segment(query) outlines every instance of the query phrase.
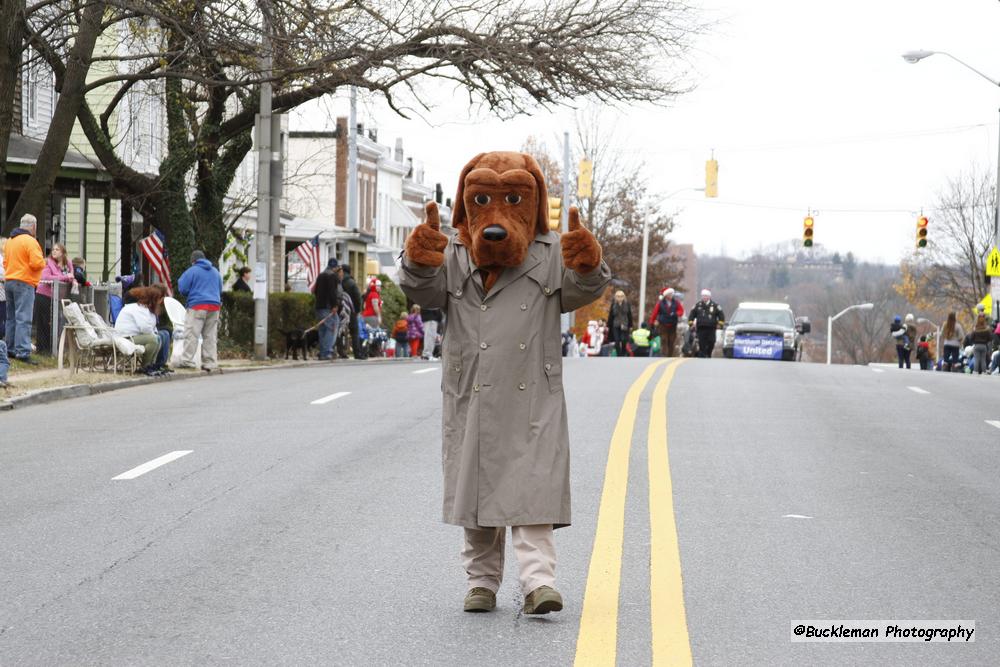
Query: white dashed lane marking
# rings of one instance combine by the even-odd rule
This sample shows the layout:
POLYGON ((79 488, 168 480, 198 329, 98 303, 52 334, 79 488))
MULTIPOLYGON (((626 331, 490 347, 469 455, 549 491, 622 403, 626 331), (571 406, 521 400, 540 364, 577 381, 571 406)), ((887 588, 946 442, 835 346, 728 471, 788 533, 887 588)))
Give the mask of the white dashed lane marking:
POLYGON ((432 372, 440 369, 436 366, 432 367, 413 371, 413 374, 422 374, 432 372))
POLYGON ((985 420, 987 424, 988 424, 997 428, 1000 429, 1000 420, 985 420))
POLYGON ((338 392, 333 394, 317 399, 311 402, 311 405, 322 405, 333 401, 348 395, 352 392, 338 392))
POLYGON ((143 464, 112 478, 112 481, 121 480, 130 480, 138 477, 159 467, 184 456, 193 452, 193 450, 181 450, 174 451, 143 464))
POLYGON ((930 394, 930 392, 918 387, 912 386, 908 386, 907 388, 912 391, 918 394, 930 394))

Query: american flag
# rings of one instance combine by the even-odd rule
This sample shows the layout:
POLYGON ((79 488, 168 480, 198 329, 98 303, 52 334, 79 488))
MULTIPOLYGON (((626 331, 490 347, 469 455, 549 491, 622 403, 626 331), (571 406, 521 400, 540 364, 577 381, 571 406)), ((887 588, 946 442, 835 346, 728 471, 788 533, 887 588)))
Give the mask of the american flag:
POLYGON ((156 228, 152 228, 151 234, 140 240, 139 244, 140 248, 150 265, 166 288, 169 296, 173 296, 168 258, 165 248, 165 238, 161 232, 156 228))
POLYGON ((316 279, 320 272, 319 234, 296 247, 295 251, 305 264, 307 271, 307 280, 309 284, 309 289, 312 290, 315 284, 316 279))

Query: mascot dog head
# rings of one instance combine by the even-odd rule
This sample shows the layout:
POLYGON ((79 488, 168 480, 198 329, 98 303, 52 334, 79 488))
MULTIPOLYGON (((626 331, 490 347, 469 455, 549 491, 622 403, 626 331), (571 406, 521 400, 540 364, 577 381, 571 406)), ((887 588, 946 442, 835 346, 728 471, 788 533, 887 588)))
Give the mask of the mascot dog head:
POLYGON ((522 264, 535 235, 548 233, 548 199, 543 175, 535 159, 528 154, 512 152, 492 152, 479 154, 464 167, 460 177, 452 223, 477 266, 488 268, 514 267, 522 264))

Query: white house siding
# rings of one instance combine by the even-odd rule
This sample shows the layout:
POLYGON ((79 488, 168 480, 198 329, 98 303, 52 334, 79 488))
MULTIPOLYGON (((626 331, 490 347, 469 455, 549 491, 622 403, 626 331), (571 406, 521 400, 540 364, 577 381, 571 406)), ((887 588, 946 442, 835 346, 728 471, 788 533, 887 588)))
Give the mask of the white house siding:
POLYGON ((282 208, 298 216, 315 221, 327 223, 333 228, 335 216, 336 139, 332 137, 303 137, 291 136, 288 141, 288 156, 286 164, 282 208))
POLYGON ((22 69, 22 132, 24 136, 44 141, 51 121, 57 97, 54 87, 53 75, 48 66, 41 62, 30 48, 25 50, 24 60, 28 65, 22 69))
MULTIPOLYGON (((67 199, 65 207, 66 222, 65 231, 65 238, 67 250, 71 257, 84 256, 87 260, 87 271, 89 279, 95 283, 100 280, 104 264, 104 198, 88 199, 86 253, 83 249, 80 233, 80 199, 67 199)), ((108 246, 109 246, 109 259, 108 263, 112 277, 121 272, 121 267, 115 264, 118 260, 120 243, 119 237, 120 204, 119 200, 111 200, 108 246)))

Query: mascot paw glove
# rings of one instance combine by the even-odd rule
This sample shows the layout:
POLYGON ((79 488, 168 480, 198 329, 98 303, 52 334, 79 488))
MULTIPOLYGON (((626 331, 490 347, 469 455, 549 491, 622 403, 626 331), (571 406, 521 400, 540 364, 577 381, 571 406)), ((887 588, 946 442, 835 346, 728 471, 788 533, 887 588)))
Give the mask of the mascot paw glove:
POLYGON ((568 225, 569 231, 561 235, 561 248, 564 266, 580 274, 590 273, 600 265, 602 256, 602 250, 594 235, 580 224, 578 211, 577 207, 570 207, 568 218, 568 225))
POLYGON ((440 267, 444 262, 444 256, 443 252, 448 242, 447 236, 440 232, 440 221, 436 202, 430 202, 425 206, 426 216, 426 221, 416 227, 407 239, 405 245, 405 256, 412 262, 423 266, 440 267))

